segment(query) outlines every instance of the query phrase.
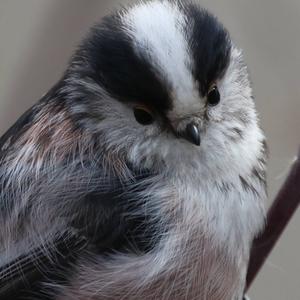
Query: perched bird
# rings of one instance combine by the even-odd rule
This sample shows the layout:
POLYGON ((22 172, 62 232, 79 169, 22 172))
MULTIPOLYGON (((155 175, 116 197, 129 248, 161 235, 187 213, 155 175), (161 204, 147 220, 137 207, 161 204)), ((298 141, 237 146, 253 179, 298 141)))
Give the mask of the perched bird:
POLYGON ((265 138, 259 126, 247 69, 240 51, 232 41, 228 33, 215 17, 194 3, 153 0, 136 4, 106 17, 90 31, 73 56, 62 78, 41 100, 25 113, 0 140, 0 244, 2 278, 12 275, 32 286, 29 292, 23 284, 21 294, 12 299, 25 297, 41 299, 148 299, 242 300, 251 242, 264 226, 264 208, 263 201, 266 196, 265 168, 266 160, 265 138), (40 271, 40 278, 32 285, 26 271, 35 269, 40 271), (81 246, 67 245, 70 235, 74 241, 84 240, 81 246), (63 251, 58 249, 64 242, 63 251))

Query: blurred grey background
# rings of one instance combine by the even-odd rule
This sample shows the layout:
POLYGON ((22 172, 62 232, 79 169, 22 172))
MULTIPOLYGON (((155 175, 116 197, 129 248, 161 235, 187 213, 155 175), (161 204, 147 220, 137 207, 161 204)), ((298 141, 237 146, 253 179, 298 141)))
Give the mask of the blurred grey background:
MULTIPOLYGON (((263 127, 266 133, 270 149, 269 170, 269 205, 288 172, 288 167, 294 158, 300 143, 300 82, 299 78, 300 62, 300 0, 222 0, 199 0, 202 5, 217 15, 229 30, 237 44, 244 49, 245 58, 250 68, 258 109, 263 127)), ((59 79, 74 48, 90 26, 115 8, 132 1, 74 0, 0 0, 0 135, 13 124, 19 115, 36 101, 59 79)), ((300 244, 299 237, 300 215, 298 211, 256 280, 250 292, 252 300, 300 300, 300 244)))

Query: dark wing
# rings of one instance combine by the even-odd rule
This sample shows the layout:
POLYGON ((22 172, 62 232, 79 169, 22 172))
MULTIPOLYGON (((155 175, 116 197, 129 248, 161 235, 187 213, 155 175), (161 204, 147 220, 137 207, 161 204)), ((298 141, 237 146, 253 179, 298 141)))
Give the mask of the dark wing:
MULTIPOLYGON (((99 136, 94 136, 76 124, 69 113, 63 96, 59 91, 62 83, 60 81, 45 97, 23 115, 0 140, 0 212, 2 225, 0 229, 0 251, 4 256, 6 246, 14 252, 8 259, 3 256, 0 272, 1 280, 0 299, 17 299, 43 288, 42 282, 46 279, 55 283, 67 281, 69 272, 84 249, 104 255, 117 251, 146 251, 152 247, 155 240, 153 236, 155 224, 149 225, 154 219, 139 213, 139 205, 143 205, 143 201, 137 201, 141 197, 141 189, 145 188, 145 179, 151 175, 147 170, 134 171, 126 162, 122 162, 121 166, 131 173, 128 180, 118 176, 118 170, 113 170, 114 162, 104 160, 103 146, 99 141, 99 136)), ((119 170, 121 163, 117 157, 119 170)))
POLYGON ((31 295, 35 294, 40 296, 43 288, 41 284, 43 281, 50 280, 56 282, 64 282, 65 278, 60 271, 68 269, 87 245, 86 239, 71 232, 56 239, 49 245, 45 245, 32 250, 30 253, 21 256, 0 268, 0 299, 25 299, 31 295))

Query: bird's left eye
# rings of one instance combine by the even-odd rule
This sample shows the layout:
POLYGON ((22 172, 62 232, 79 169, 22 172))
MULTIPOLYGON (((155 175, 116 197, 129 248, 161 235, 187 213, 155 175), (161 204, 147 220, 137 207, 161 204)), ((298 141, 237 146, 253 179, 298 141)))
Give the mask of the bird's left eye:
POLYGON ((150 111, 149 111, 144 108, 139 107, 135 107, 134 110, 134 115, 137 122, 143 125, 149 125, 153 123, 154 121, 153 115, 152 115, 150 111))
POLYGON ((218 89, 216 85, 213 85, 209 90, 207 96, 207 101, 209 105, 213 106, 217 105, 220 101, 220 94, 218 89))

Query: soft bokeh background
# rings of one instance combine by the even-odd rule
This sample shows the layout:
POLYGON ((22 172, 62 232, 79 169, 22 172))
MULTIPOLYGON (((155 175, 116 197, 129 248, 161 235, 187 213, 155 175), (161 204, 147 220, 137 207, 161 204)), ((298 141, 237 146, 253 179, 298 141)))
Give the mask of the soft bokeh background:
MULTIPOLYGON (((237 44, 244 49, 246 60, 250 68, 258 109, 270 148, 269 173, 269 205, 288 172, 288 167, 296 153, 300 140, 300 82, 299 78, 300 62, 300 0, 295 0, 198 0, 206 7, 216 14, 229 30, 237 44)), ((0 135, 15 122, 16 118, 45 93, 60 77, 75 46, 87 30, 89 26, 116 7, 132 1, 72 0, 0 0, 0 135)), ((299 237, 300 215, 298 211, 255 282, 250 292, 252 300, 300 300, 300 246, 299 237)))

